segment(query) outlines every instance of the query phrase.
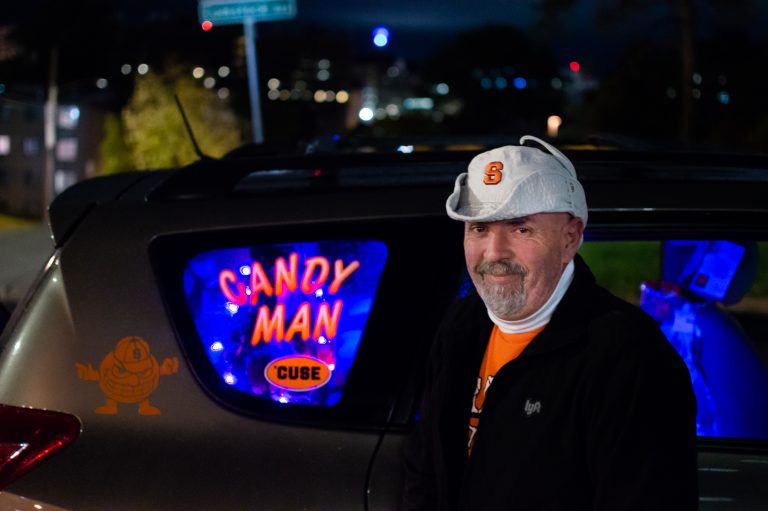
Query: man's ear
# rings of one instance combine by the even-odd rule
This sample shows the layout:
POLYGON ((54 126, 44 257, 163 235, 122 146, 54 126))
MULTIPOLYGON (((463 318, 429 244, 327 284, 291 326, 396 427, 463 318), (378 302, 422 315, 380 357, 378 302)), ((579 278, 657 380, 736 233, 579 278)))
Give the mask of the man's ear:
POLYGON ((582 220, 574 217, 568 221, 564 228, 565 253, 564 256, 567 257, 567 261, 569 261, 573 258, 580 247, 581 242, 584 230, 584 226, 582 220))

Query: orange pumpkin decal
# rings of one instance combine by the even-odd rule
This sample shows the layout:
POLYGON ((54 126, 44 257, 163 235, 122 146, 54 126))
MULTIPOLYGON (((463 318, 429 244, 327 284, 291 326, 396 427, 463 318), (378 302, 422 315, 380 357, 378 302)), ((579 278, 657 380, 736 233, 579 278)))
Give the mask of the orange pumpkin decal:
POLYGON ((88 381, 98 381, 101 389, 107 398, 106 403, 94 410, 100 414, 118 414, 118 403, 138 404, 138 414, 143 415, 160 415, 160 409, 150 404, 149 398, 159 385, 160 376, 173 374, 178 371, 178 359, 174 357, 164 359, 162 365, 158 364, 146 340, 137 336, 129 336, 118 341, 114 350, 106 355, 102 361, 98 371, 90 364, 76 363, 79 378, 88 381))

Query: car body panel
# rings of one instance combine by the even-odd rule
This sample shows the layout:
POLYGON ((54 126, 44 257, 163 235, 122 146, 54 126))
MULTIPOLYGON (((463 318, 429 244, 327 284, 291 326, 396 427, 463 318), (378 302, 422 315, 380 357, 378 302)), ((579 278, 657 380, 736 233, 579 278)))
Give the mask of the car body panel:
MULTIPOLYGON (((426 234, 408 229, 408 225, 433 225, 449 235, 399 260, 425 267, 424 278, 407 291, 425 307, 388 320, 392 329, 419 313, 439 315, 435 305, 451 298, 430 296, 434 281, 461 278, 461 225, 444 217, 445 199, 466 163, 464 156, 441 159, 433 155, 389 159, 357 155, 351 159, 327 156, 281 161, 206 161, 178 171, 164 171, 68 190, 52 207, 52 228, 59 251, 4 335, 0 360, 0 403, 67 411, 83 422, 83 434, 73 445, 12 485, 10 491, 74 509, 147 509, 205 509, 226 507, 270 509, 394 509, 397 504, 402 475, 401 450, 414 420, 430 335, 408 339, 414 345, 393 377, 393 401, 381 409, 388 418, 370 426, 310 423, 261 417, 223 402, 200 379, 173 314, 153 246, 171 247, 177 238, 199 239, 215 235, 230 240, 270 241, 259 236, 286 228, 310 238, 335 227, 383 225, 392 236, 418 240, 426 234), (139 403, 119 402, 115 414, 96 413, 107 401, 96 371, 123 338, 143 338, 159 364, 176 359, 178 369, 162 374, 148 399, 159 415, 141 415, 139 403), (259 189, 256 185, 233 191, 244 178, 269 169, 310 169, 297 180, 303 187, 259 189), (430 275, 428 269, 436 259, 455 269, 454 274, 430 275), (392 168, 401 176, 381 186, 375 183, 392 168), (429 168, 432 175, 408 177, 409 161, 416 169, 429 168), (354 166, 353 179, 343 173, 354 166)), ((762 159, 743 161, 730 171, 726 161, 685 160, 661 165, 662 156, 646 160, 592 153, 574 157, 591 205, 587 239, 652 239, 675 236, 721 237, 724 232, 768 240, 768 167, 762 159), (690 173, 693 167, 708 170, 698 177, 690 173)), ((768 456, 753 445, 748 452, 717 449, 702 446, 700 457, 702 493, 702 509, 728 509, 741 502, 753 510, 766 494, 753 483, 763 477, 768 456)))

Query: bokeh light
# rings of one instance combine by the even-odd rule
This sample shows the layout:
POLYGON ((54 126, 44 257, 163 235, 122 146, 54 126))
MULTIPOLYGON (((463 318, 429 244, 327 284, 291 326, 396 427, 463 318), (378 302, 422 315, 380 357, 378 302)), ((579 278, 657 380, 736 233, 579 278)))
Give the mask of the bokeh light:
POLYGON ((376 27, 373 32, 373 42, 376 47, 382 48, 386 46, 389 42, 390 32, 384 27, 376 27))

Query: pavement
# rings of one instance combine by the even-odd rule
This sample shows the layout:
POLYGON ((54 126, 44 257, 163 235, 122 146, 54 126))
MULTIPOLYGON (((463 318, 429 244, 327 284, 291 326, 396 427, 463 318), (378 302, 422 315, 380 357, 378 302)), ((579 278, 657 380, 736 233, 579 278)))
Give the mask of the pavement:
POLYGON ((10 310, 22 299, 37 275, 41 270, 53 251, 54 245, 47 225, 42 223, 26 226, 0 229, 0 302, 10 310))

